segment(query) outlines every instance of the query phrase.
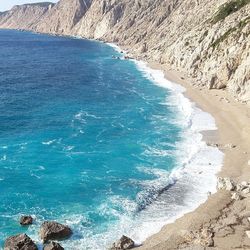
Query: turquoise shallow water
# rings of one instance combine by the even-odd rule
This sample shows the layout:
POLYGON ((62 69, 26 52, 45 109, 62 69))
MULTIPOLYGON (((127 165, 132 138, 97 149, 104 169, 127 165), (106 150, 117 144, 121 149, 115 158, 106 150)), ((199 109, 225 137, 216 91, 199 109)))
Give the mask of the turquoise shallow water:
POLYGON ((178 200, 166 189, 171 182, 169 176, 172 170, 179 166, 179 146, 183 140, 183 124, 179 122, 181 116, 177 106, 170 102, 172 95, 169 90, 155 85, 146 74, 139 70, 135 63, 130 61, 112 59, 112 54, 119 54, 111 47, 98 42, 9 31, 0 31, 0 192, 0 243, 3 247, 4 238, 24 231, 40 244, 37 233, 40 223, 44 220, 55 220, 68 224, 73 228, 74 234, 72 238, 62 243, 66 249, 103 249, 123 233, 136 235, 135 226, 131 227, 134 221, 138 225, 150 217, 152 208, 160 211, 170 203, 178 207, 183 201, 184 190, 178 200), (29 228, 21 228, 18 224, 18 219, 21 214, 30 214, 36 217, 35 225, 29 228), (169 196, 164 201, 159 198, 163 195, 169 196))

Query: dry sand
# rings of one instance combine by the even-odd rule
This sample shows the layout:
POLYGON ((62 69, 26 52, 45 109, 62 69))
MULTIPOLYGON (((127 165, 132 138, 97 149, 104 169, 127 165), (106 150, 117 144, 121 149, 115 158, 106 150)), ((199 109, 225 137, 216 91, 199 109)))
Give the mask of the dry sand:
MULTIPOLYGON (((139 249, 153 249, 157 250, 178 249, 223 249, 227 250, 232 249, 250 249, 250 240, 245 232, 250 229, 250 223, 248 219, 250 215, 250 196, 238 201, 231 200, 231 192, 227 191, 218 191, 217 193, 209 197, 208 200, 194 211, 185 215, 171 224, 164 226, 160 232, 147 239, 139 249)), ((225 153, 224 163, 220 173, 218 175, 224 177, 230 177, 238 183, 242 181, 250 181, 250 166, 248 162, 250 159, 250 107, 246 104, 239 103, 224 90, 209 90, 205 87, 196 87, 193 80, 178 72, 173 71, 162 65, 151 63, 150 67, 163 70, 167 79, 180 84, 187 89, 185 95, 193 101, 199 107, 203 110, 210 113, 215 118, 218 132, 204 132, 204 138, 207 142, 219 144, 219 148, 225 153), (237 147, 226 146, 224 145, 234 145, 237 147)))

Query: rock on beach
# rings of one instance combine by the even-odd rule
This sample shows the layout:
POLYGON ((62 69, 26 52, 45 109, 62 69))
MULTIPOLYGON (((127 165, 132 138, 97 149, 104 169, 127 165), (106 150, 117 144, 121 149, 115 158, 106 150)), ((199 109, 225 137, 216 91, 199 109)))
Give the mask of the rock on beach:
POLYGON ((130 238, 124 235, 117 241, 118 242, 113 243, 113 245, 110 250, 120 250, 131 249, 135 247, 135 242, 130 238))

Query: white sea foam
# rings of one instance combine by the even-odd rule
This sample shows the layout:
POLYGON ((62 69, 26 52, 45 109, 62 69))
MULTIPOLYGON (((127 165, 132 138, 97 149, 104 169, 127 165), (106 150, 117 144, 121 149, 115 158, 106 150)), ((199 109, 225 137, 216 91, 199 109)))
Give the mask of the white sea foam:
POLYGON ((42 170, 40 171, 45 170, 45 167, 43 166, 38 166, 38 170, 42 170))
POLYGON ((161 87, 166 88, 170 91, 170 98, 169 96, 166 104, 176 110, 178 115, 175 122, 183 128, 183 139, 177 146, 178 150, 176 156, 178 161, 177 166, 171 173, 169 173, 167 178, 162 177, 158 178, 158 182, 169 180, 164 184, 175 183, 165 194, 161 195, 158 200, 141 212, 138 219, 141 223, 138 222, 139 227, 131 232, 130 236, 134 238, 137 242, 141 242, 151 235, 159 231, 164 225, 172 222, 186 213, 193 210, 206 200, 208 192, 216 193, 216 173, 221 169, 223 158, 223 153, 216 148, 208 147, 202 139, 201 131, 208 130, 217 130, 216 125, 213 117, 208 113, 204 112, 195 106, 189 99, 184 96, 185 88, 166 79, 162 71, 149 68, 146 63, 133 60, 139 70, 143 72, 144 76, 151 80, 157 85, 161 87), (179 198, 182 202, 178 205, 177 201, 179 198), (176 200, 171 203, 171 196, 176 200), (178 190, 183 191, 178 195, 178 190), (167 206, 165 201, 169 199, 167 206))
POLYGON ((124 52, 126 52, 120 48, 120 47, 113 43, 107 43, 107 45, 108 45, 113 48, 113 49, 119 53, 124 52))
POLYGON ((5 153, 0 159, 0 161, 6 161, 7 159, 7 155, 5 153))
POLYGON ((56 143, 56 139, 48 141, 46 141, 42 142, 43 145, 50 145, 54 143, 55 141, 56 143))
POLYGON ((158 156, 170 156, 172 153, 172 151, 168 150, 164 150, 152 147, 148 147, 144 152, 145 155, 158 156))

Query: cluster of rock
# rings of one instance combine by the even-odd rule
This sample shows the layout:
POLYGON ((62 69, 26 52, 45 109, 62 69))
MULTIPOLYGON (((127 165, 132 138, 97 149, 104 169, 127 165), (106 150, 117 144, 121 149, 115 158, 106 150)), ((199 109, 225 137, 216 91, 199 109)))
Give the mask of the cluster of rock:
MULTIPOLYGON (((64 248, 58 243, 52 240, 63 240, 69 238, 72 234, 72 230, 67 226, 54 221, 46 221, 41 224, 40 230, 40 237, 44 245, 43 250, 63 250, 64 248)), ((28 235, 24 234, 17 234, 19 235, 12 236, 6 239, 4 246, 4 250, 38 250, 37 246, 28 235)), ((128 237, 123 235, 118 241, 113 244, 110 250, 122 250, 131 249, 135 247, 135 243, 132 239, 128 237)), ((24 215, 26 216, 21 216, 19 223, 23 226, 27 226, 32 224, 33 220, 32 216, 28 216, 24 215)))
POLYGON ((212 147, 216 147, 220 149, 234 149, 238 146, 237 145, 230 143, 226 144, 212 143, 208 142, 207 145, 212 147))
POLYGON ((198 245, 204 247, 214 247, 214 243, 213 236, 214 235, 213 231, 209 228, 203 228, 198 231, 192 231, 187 234, 184 236, 186 244, 187 243, 192 243, 192 245, 198 245))
MULTIPOLYGON (((47 221, 43 222, 40 228, 40 237, 44 244, 43 250, 62 250, 64 249, 59 243, 52 241, 55 240, 62 240, 68 238, 72 235, 72 231, 68 226, 64 225, 61 224, 54 221, 47 221)), ((38 250, 38 247, 36 245, 28 235, 24 234, 20 234, 18 235, 12 236, 6 239, 4 247, 4 250, 38 250)), ((20 219, 20 224, 24 226, 32 224, 33 220, 34 219, 30 216, 22 216, 20 219)))
POLYGON ((217 188, 220 190, 225 190, 233 192, 231 198, 234 200, 240 200, 250 196, 250 182, 242 181, 241 183, 237 183, 231 179, 229 178, 225 178, 219 177, 218 179, 217 188))
POLYGON ((8 12, 0 13, 0 28, 23 29, 37 32, 61 35, 68 35, 102 40, 115 43, 124 47, 139 58, 158 62, 170 66, 183 72, 197 80, 198 85, 205 85, 211 89, 219 89, 226 88, 238 99, 242 101, 250 101, 250 57, 249 53, 250 47, 250 6, 249 1, 241 1, 245 3, 236 11, 232 11, 219 20, 214 19, 227 3, 230 10, 235 3, 240 1, 226 0, 185 0, 181 1, 175 0, 157 0, 153 1, 147 0, 114 0, 110 1, 90 0, 61 0, 56 4, 42 4, 17 6, 8 12))

